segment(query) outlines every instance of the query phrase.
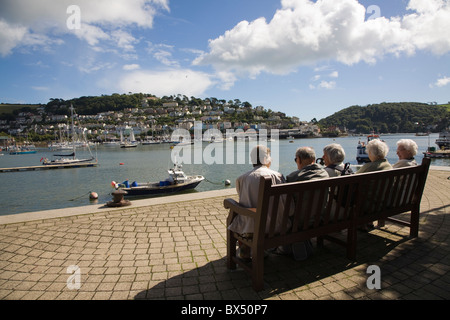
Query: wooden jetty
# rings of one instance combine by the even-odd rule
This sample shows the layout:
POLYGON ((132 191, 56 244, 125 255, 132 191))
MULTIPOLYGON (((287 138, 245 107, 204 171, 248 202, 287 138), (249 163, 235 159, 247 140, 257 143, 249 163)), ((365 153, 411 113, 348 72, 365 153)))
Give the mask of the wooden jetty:
POLYGON ((89 167, 93 167, 97 166, 98 162, 86 162, 88 163, 69 164, 47 165, 32 166, 18 167, 4 168, 0 168, 0 172, 10 172, 29 171, 45 170, 56 169, 63 169, 74 168, 89 167))

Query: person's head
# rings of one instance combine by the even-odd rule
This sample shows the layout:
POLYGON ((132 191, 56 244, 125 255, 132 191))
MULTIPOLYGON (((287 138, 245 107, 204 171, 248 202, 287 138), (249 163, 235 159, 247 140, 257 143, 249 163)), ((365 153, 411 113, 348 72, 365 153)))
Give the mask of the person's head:
POLYGON ((367 152, 371 161, 374 161, 384 159, 387 155, 389 151, 389 149, 386 143, 378 139, 374 139, 367 144, 366 149, 367 152))
POLYGON ((324 147, 323 152, 323 158, 325 166, 327 166, 331 164, 338 164, 343 162, 345 158, 345 152, 343 148, 340 144, 333 143, 328 145, 324 147))
POLYGON ((418 148, 416 142, 410 139, 402 139, 397 142, 397 153, 399 160, 407 159, 411 159, 412 158, 417 154, 418 148))
POLYGON ((306 166, 315 163, 316 156, 315 153, 314 149, 311 147, 301 147, 296 150, 295 159, 296 164, 298 169, 301 169, 306 166))
POLYGON ((271 162, 270 149, 267 147, 263 145, 257 145, 257 146, 253 148, 250 154, 251 160, 252 163, 254 167, 264 165, 268 167, 270 166, 271 162))

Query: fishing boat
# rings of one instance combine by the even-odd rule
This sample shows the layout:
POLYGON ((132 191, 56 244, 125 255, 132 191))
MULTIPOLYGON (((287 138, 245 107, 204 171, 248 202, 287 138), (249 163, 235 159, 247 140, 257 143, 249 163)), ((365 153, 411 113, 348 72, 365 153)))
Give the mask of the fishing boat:
MULTIPOLYGON (((87 158, 78 159, 76 156, 76 145, 75 141, 72 141, 72 152, 68 154, 56 154, 52 155, 56 158, 50 160, 46 158, 41 158, 42 165, 49 166, 73 165, 80 163, 86 164, 87 163, 97 164, 97 160, 92 154, 90 149, 89 144, 85 143, 91 156, 87 158)), ((71 116, 72 120, 71 125, 72 137, 74 137, 73 111, 74 109, 72 104, 70 108, 71 112, 71 116)))
POLYGON ((127 180, 122 183, 117 183, 113 180, 111 184, 116 190, 122 190, 127 192, 126 196, 154 195, 167 194, 171 194, 195 188, 197 185, 205 179, 202 175, 187 176, 183 171, 181 165, 175 163, 174 167, 168 170, 169 176, 166 180, 155 182, 151 182, 139 183, 135 181, 130 184, 128 180, 127 180))
POLYGON ((437 138, 435 142, 441 150, 446 150, 450 149, 450 134, 448 131, 444 131, 439 133, 439 137, 437 138))
POLYGON ((368 155, 366 152, 366 147, 369 142, 375 139, 380 139, 380 136, 376 134, 372 133, 367 136, 367 141, 366 143, 361 141, 360 139, 358 142, 356 159, 358 163, 363 163, 370 162, 370 160, 368 155))
POLYGON ((148 139, 144 140, 140 143, 143 145, 148 145, 161 144, 161 141, 152 139, 148 139))
POLYGON ((9 148, 9 154, 12 155, 29 154, 33 154, 37 152, 36 148, 32 145, 25 145, 21 146, 13 146, 9 148))
POLYGON ((437 150, 433 147, 429 147, 426 152, 423 152, 424 156, 430 158, 450 158, 450 149, 444 150, 437 150))
POLYGON ((120 146, 120 142, 119 141, 111 140, 107 140, 102 143, 103 146, 108 147, 118 147, 120 146))

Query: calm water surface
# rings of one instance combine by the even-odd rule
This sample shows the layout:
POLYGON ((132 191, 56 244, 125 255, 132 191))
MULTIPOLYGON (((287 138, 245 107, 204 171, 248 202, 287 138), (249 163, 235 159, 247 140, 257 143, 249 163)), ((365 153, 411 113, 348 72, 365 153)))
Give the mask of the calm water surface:
MULTIPOLYGON (((122 182, 126 180, 142 182, 163 180, 167 178, 167 170, 173 166, 171 159, 171 150, 168 144, 159 145, 140 145, 136 148, 124 149, 117 147, 106 147, 100 146, 92 153, 96 152, 100 164, 96 167, 0 173, 0 198, 1 204, 0 215, 4 215, 52 209, 81 206, 92 204, 102 205, 112 199, 111 192, 115 190, 111 186, 111 181, 122 182), (88 199, 90 191, 98 193, 99 199, 94 202, 88 199)), ((249 142, 234 142, 234 161, 230 164, 183 164, 183 168, 186 174, 191 175, 197 174, 202 175, 206 178, 196 189, 188 192, 198 192, 230 188, 234 188, 236 178, 243 173, 251 169, 251 164, 238 164, 237 153, 248 158, 249 142), (224 181, 228 179, 232 182, 230 186, 225 186, 224 181)), ((359 140, 366 141, 365 136, 357 137, 327 138, 298 139, 291 143, 286 140, 280 140, 277 148, 272 146, 272 151, 276 154, 278 148, 279 162, 278 171, 286 175, 295 170, 296 166, 293 160, 297 148, 301 146, 310 146, 315 149, 318 157, 322 156, 322 151, 324 146, 333 142, 341 144, 347 153, 346 161, 356 165, 356 147, 359 140)), ((434 142, 439 134, 419 137, 410 134, 397 134, 393 135, 383 135, 382 139, 387 143, 390 149, 388 156, 389 163, 397 162, 396 143, 400 138, 410 138, 416 141, 419 147, 419 153, 415 159, 420 163, 428 146, 436 146, 434 142)), ((45 157, 50 158, 54 152, 43 148, 35 154, 21 155, 10 155, 5 152, 0 158, 0 168, 40 165, 40 158, 45 157)), ((195 148, 202 148, 196 152, 214 157, 221 154, 210 151, 212 144, 203 143, 199 146, 191 146, 193 163, 195 148)), ((432 165, 443 166, 450 166, 450 159, 432 159, 432 165)), ((76 152, 79 158, 89 155, 86 151, 81 150, 76 152)), ((224 141, 222 162, 226 163, 226 143, 224 141)))

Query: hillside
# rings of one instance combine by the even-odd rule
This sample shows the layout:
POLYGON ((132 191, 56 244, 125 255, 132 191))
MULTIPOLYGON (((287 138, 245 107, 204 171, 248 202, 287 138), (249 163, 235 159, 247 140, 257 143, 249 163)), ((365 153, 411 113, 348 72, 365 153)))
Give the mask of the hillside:
POLYGON ((446 128, 450 125, 450 109, 448 105, 431 105, 422 103, 410 102, 401 102, 399 103, 387 103, 375 104, 364 106, 351 106, 319 121, 319 126, 325 130, 331 127, 344 127, 351 132, 362 133, 378 132, 383 133, 429 132, 438 132, 446 128))
POLYGON ((0 106, 0 114, 17 114, 20 112, 24 112, 31 111, 41 106, 42 105, 36 104, 13 104, 1 103, 0 106))
MULTIPOLYGON (((400 102, 396 103, 385 103, 362 106, 350 106, 316 122, 323 131, 332 133, 335 127, 357 133, 369 133, 373 131, 381 133, 428 132, 438 132, 450 126, 450 104, 440 105, 432 105, 414 102, 400 102)), ((12 121, 21 112, 33 111, 38 107, 45 107, 46 112, 52 114, 70 114, 69 107, 72 103, 78 114, 89 115, 94 115, 100 112, 113 111, 120 111, 126 108, 142 108, 144 100, 146 107, 159 108, 166 102, 176 102, 180 106, 188 106, 201 105, 206 102, 212 106, 224 110, 225 104, 235 109, 243 108, 245 112, 225 113, 220 117, 229 121, 255 122, 255 114, 249 111, 253 108, 249 102, 242 102, 238 99, 226 101, 213 98, 201 99, 179 95, 159 98, 146 94, 113 94, 90 97, 80 97, 69 100, 57 99, 51 99, 46 105, 18 104, 0 104, 0 120, 7 120, 12 121)), ((280 120, 286 120, 290 123, 289 119, 284 114, 270 110, 259 110, 257 114, 260 122, 274 116, 281 116, 280 120)), ((174 121, 166 116, 160 118, 158 122, 174 121)))

